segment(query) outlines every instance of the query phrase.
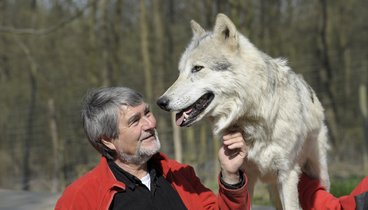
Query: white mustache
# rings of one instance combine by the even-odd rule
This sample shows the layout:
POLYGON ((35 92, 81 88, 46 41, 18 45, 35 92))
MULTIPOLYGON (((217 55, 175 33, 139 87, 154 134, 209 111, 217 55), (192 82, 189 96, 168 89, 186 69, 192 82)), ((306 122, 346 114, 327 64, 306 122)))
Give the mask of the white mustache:
POLYGON ((153 130, 151 131, 144 134, 143 133, 143 137, 140 139, 142 140, 146 139, 150 137, 155 136, 156 132, 157 131, 153 130))

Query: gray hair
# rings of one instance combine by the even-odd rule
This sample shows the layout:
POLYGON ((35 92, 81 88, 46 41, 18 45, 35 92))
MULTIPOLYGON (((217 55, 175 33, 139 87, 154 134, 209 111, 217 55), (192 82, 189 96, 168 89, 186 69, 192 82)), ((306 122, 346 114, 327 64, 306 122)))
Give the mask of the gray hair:
POLYGON ((118 127, 119 111, 122 105, 130 106, 134 107, 140 105, 144 100, 142 95, 138 92, 132 89, 125 87, 109 87, 105 88, 94 89, 88 92, 84 99, 81 114, 82 119, 85 132, 89 141, 94 147, 98 151, 104 156, 109 159, 112 159, 117 154, 104 145, 101 141, 102 138, 116 139, 119 134, 118 127))

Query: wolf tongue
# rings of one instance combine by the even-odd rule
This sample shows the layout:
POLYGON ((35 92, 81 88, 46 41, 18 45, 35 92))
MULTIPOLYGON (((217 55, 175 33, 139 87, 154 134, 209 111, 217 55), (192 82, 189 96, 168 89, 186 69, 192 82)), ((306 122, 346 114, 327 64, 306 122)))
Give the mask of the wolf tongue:
POLYGON ((192 112, 192 108, 189 109, 185 111, 180 112, 176 114, 176 125, 179 126, 188 118, 190 113, 192 112))
POLYGON ((185 116, 184 118, 184 113, 182 112, 180 112, 176 114, 176 125, 179 126, 181 125, 184 120, 185 116))

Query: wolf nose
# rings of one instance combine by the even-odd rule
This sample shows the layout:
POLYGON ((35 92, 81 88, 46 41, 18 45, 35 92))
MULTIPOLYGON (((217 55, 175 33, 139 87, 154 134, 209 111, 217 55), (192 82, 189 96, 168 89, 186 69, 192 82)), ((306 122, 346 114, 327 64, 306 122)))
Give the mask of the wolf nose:
POLYGON ((164 96, 160 97, 157 101, 157 105, 162 109, 166 111, 170 111, 169 107, 168 109, 169 99, 167 97, 164 96))

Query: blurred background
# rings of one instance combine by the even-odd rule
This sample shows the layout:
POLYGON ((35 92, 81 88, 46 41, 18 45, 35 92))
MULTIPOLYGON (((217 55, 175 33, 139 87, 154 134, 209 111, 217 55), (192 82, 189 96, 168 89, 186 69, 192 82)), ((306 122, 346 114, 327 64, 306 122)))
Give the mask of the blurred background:
MULTIPOLYGON (((330 140, 329 167, 332 183, 332 192, 336 195, 347 193, 363 176, 368 174, 368 126, 367 103, 368 61, 368 0, 227 0, 64 0, 0 0, 0 188, 4 189, 60 193, 67 185, 97 164, 100 156, 89 144, 84 134, 79 112, 82 98, 88 89, 105 86, 127 86, 138 90, 144 94, 158 120, 158 127, 163 152, 180 161, 194 166, 199 176, 206 185, 216 190, 218 170, 217 155, 220 141, 212 135, 210 128, 205 121, 190 128, 179 129, 172 124, 171 115, 159 109, 155 104, 156 99, 174 82, 178 75, 177 65, 181 54, 193 35, 189 23, 192 18, 211 31, 217 13, 222 12, 229 16, 241 32, 260 49, 273 57, 287 58, 292 69, 303 76, 316 92, 325 109, 330 140)), ((268 193, 260 191, 257 203, 267 202, 263 195, 268 193)))

